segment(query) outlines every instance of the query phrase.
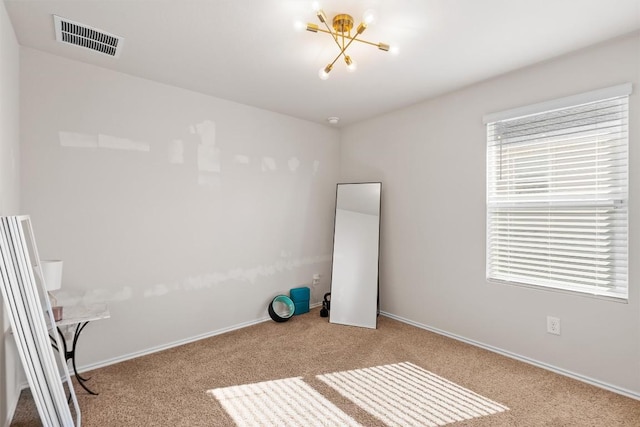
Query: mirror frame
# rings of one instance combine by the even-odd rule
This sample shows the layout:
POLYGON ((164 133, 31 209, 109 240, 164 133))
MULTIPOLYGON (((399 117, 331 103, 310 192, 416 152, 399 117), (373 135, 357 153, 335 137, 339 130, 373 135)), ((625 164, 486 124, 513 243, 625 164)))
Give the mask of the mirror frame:
POLYGON ((337 218, 340 190, 341 186, 364 185, 376 184, 378 188, 377 213, 378 213, 377 236, 377 242, 376 249, 377 253, 376 266, 375 301, 373 322, 369 319, 363 322, 357 321, 347 321, 341 316, 337 319, 332 319, 332 312, 335 312, 336 305, 342 304, 335 299, 333 293, 331 308, 329 312, 329 322, 339 324, 354 326, 366 327, 374 329, 377 327, 377 320, 380 311, 379 304, 380 268, 380 245, 381 221, 382 199, 382 182, 376 181, 372 182, 352 182, 338 183, 336 186, 336 200, 334 218, 334 232, 332 246, 332 255, 331 274, 330 281, 332 294, 335 290, 335 285, 334 281, 335 277, 336 253, 336 229, 338 218, 337 218))

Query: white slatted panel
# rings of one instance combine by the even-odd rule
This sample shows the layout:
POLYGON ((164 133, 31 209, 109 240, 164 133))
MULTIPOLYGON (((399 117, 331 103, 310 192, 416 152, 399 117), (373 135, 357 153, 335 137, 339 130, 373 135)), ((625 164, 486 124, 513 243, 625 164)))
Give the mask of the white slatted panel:
POLYGON ((496 280, 557 288, 623 298, 627 298, 628 268, 627 244, 628 154, 628 95, 487 124, 488 149, 487 154, 487 278, 496 280))
MULTIPOLYGON (((76 416, 76 426, 81 426, 81 414, 66 364, 65 356, 58 352, 63 372, 61 379, 54 355, 45 316, 48 316, 49 325, 55 325, 44 285, 39 285, 34 274, 33 265, 39 266, 40 262, 28 215, 10 217, 0 217, 0 292, 5 303, 18 350, 42 424, 48 427, 72 427, 74 423, 69 404, 72 399, 76 416), (65 395, 64 380, 67 384, 67 389, 70 394, 69 401, 65 395)), ((61 349, 61 343, 54 327, 52 329, 57 346, 61 349)))

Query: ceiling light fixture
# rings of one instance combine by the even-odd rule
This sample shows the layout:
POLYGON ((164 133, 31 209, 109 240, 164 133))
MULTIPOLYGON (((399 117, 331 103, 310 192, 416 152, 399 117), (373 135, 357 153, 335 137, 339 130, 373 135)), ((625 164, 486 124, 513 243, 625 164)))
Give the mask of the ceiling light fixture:
POLYGON ((327 80, 334 65, 339 58, 343 57, 348 71, 355 71, 357 67, 356 63, 346 52, 352 42, 356 41, 374 46, 383 51, 390 51, 390 45, 383 43, 375 43, 364 40, 358 37, 366 30, 367 26, 375 21, 375 13, 371 10, 366 11, 363 17, 363 21, 357 26, 353 35, 351 31, 354 27, 354 20, 352 16, 347 14, 339 14, 335 16, 332 21, 332 27, 329 26, 328 20, 324 12, 317 3, 314 3, 314 9, 319 20, 327 29, 321 28, 317 24, 307 23, 306 30, 314 33, 321 32, 330 34, 340 51, 333 61, 319 70, 319 77, 323 80, 327 80))

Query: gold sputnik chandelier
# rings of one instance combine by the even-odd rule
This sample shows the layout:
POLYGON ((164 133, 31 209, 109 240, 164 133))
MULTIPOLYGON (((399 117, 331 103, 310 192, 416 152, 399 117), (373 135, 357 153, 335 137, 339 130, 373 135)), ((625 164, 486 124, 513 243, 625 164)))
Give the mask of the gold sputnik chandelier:
POLYGON ((383 43, 375 43, 364 40, 359 37, 375 19, 373 11, 367 11, 364 15, 363 20, 356 28, 352 36, 352 29, 354 29, 354 20, 351 15, 343 13, 334 16, 330 27, 327 17, 324 12, 317 3, 314 3, 314 9, 319 20, 326 28, 325 29, 316 24, 308 23, 305 30, 316 33, 319 32, 330 34, 340 51, 333 61, 319 70, 319 77, 324 80, 328 79, 329 75, 335 63, 343 56, 348 71, 355 71, 357 64, 346 52, 350 45, 355 41, 375 46, 382 51, 390 51, 390 45, 383 43))

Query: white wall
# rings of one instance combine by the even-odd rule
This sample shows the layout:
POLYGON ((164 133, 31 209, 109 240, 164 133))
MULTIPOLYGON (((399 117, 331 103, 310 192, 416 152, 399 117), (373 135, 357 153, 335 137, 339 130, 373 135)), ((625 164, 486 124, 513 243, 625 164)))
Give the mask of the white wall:
MULTIPOLYGON (((3 2, 0 2, 0 216, 19 214, 19 164, 20 160, 19 139, 19 49, 17 41, 3 2)), ((22 369, 12 336, 8 332, 11 326, 5 313, 4 302, 0 302, 0 320, 2 335, 0 343, 0 425, 5 425, 13 413, 19 394, 18 386, 22 379, 22 369)))
POLYGON ((481 83, 427 102, 351 126, 341 133, 341 181, 383 181, 381 248, 381 308, 392 315, 531 359, 640 397, 640 266, 637 261, 640 245, 640 170, 640 35, 635 35, 618 40, 481 83), (485 175, 486 141, 482 118, 484 114, 618 84, 633 81, 634 92, 630 99, 630 298, 627 304, 586 297, 491 283, 485 280, 485 175), (562 336, 546 334, 546 315, 552 315, 561 318, 562 336))
POLYGON ((328 288, 332 238, 335 189, 338 173, 338 131, 327 127, 80 63, 25 48, 21 50, 22 207, 31 216, 41 257, 64 259, 62 302, 74 302, 80 295, 84 302, 107 300, 112 318, 89 325, 83 333, 78 358, 80 366, 92 366, 210 333, 265 319, 267 304, 275 295, 311 282, 314 272, 323 275, 319 285, 312 288, 311 303, 319 302, 328 288))

